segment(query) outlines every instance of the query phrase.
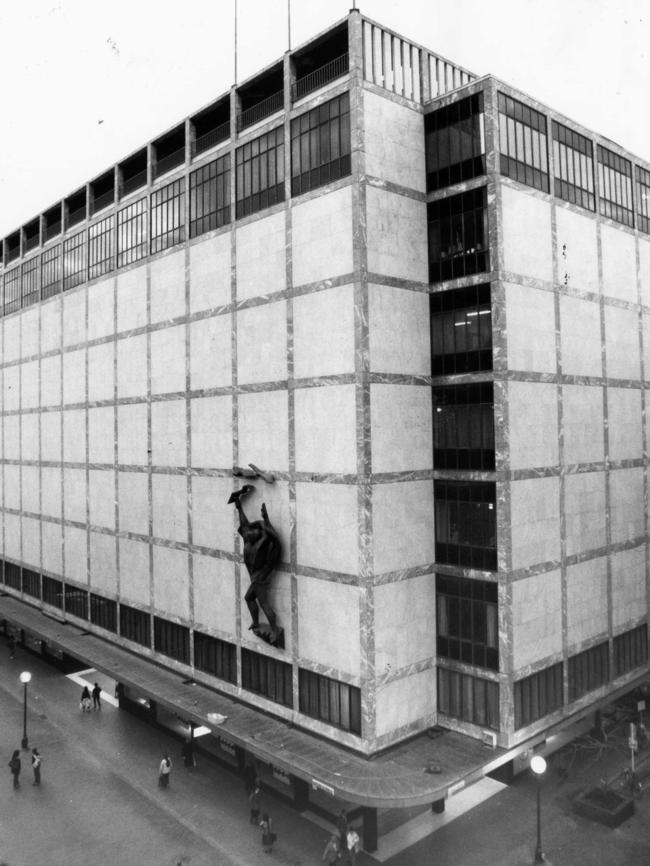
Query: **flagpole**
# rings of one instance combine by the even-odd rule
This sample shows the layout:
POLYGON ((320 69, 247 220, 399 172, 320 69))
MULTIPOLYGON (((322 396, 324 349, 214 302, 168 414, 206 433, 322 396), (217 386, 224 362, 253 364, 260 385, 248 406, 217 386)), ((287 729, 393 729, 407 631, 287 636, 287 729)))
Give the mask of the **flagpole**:
POLYGON ((237 34, 237 0, 234 0, 234 84, 237 85, 237 34))
POLYGON ((287 0, 287 5, 288 27, 288 50, 291 51, 291 0, 287 0))

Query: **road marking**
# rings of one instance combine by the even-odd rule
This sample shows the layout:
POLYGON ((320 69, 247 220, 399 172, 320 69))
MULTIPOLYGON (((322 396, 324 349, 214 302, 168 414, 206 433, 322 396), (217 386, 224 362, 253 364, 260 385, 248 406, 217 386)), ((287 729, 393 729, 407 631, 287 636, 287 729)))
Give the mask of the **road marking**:
MULTIPOLYGON (((82 678, 96 673, 95 669, 91 668, 86 670, 81 671, 66 675, 67 678, 79 686, 87 686, 91 691, 94 685, 94 681, 82 678)), ((119 701, 105 690, 102 690, 101 697, 102 703, 107 703, 115 707, 119 707, 119 701)))

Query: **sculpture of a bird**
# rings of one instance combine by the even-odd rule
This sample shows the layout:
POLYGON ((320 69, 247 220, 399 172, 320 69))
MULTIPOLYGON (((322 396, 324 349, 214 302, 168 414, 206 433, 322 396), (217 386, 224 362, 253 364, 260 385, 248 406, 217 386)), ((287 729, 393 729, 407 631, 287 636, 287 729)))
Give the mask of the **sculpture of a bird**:
POLYGON ((231 494, 227 504, 238 503, 241 498, 248 495, 255 490, 254 485, 246 484, 241 488, 235 491, 231 494))

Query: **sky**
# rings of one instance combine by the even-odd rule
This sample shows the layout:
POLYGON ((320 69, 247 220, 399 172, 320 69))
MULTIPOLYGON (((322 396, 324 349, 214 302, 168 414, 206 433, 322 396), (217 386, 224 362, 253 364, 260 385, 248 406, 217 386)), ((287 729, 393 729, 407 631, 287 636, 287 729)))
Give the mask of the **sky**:
MULTIPOLYGON (((0 77, 2 92, 0 123, 0 238, 5 236, 187 116, 226 92, 234 82, 234 0, 103 0, 0 0, 0 77)), ((477 74, 492 74, 650 162, 650 4, 643 0, 457 0, 357 0, 363 14, 477 74)), ((282 56, 290 42, 294 49, 348 14, 351 0, 290 0, 281 0, 237 0, 237 77, 240 82, 282 56)))

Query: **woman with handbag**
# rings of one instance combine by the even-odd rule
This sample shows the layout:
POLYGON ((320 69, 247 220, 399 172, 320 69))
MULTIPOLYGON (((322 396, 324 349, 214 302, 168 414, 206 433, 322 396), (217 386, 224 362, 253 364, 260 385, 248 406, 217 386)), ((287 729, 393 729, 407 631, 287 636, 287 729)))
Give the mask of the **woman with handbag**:
POLYGON ((267 812, 263 813, 260 825, 259 825, 262 831, 262 846, 265 853, 271 853, 273 844, 276 840, 277 836, 272 830, 272 822, 267 812))

